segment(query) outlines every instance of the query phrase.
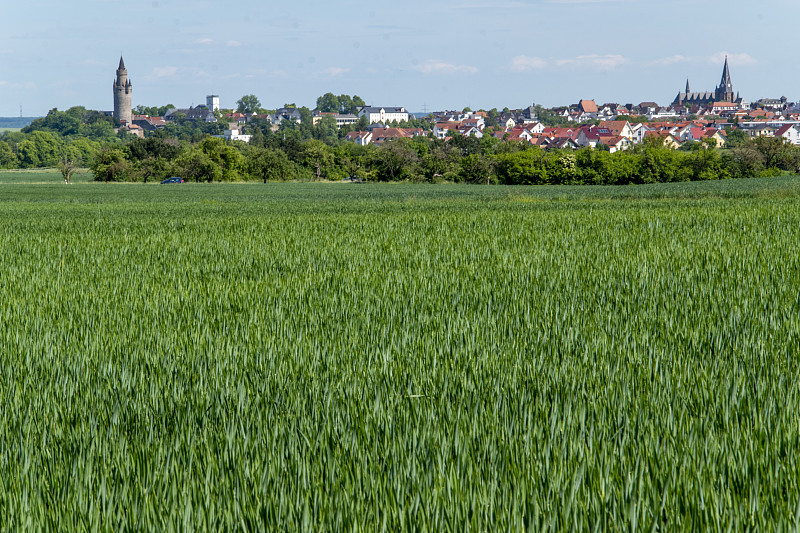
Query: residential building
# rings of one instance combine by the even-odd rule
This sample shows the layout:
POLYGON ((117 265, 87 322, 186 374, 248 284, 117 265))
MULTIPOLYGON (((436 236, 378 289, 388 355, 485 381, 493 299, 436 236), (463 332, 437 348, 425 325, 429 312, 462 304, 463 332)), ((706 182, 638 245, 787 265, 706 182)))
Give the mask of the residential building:
POLYGON ((438 122, 434 125, 433 130, 433 134, 436 138, 441 139, 445 139, 449 131, 458 131, 461 125, 460 122, 450 121, 446 122, 438 122))
POLYGON ((289 108, 283 108, 277 109, 275 113, 268 115, 268 119, 272 125, 280 125, 284 121, 293 121, 298 123, 302 123, 302 117, 299 110, 296 108, 291 107, 289 108))
POLYGON ((313 112, 312 119, 314 125, 318 124, 324 116, 330 116, 334 118, 338 129, 345 125, 349 125, 358 123, 359 119, 357 116, 350 114, 345 114, 322 112, 313 112))
POLYGON ((192 120, 202 120, 206 122, 217 122, 217 118, 213 111, 204 105, 199 105, 195 107, 185 108, 173 108, 168 110, 164 117, 166 121, 174 121, 178 115, 183 115, 185 119, 192 120))
POLYGON ((241 130, 237 129, 228 129, 223 132, 223 138, 230 141, 241 141, 247 143, 249 143, 253 135, 245 135, 241 133, 241 130))
POLYGON ((800 129, 797 124, 785 124, 776 130, 774 134, 776 136, 784 139, 794 145, 800 145, 800 129))
POLYGON ((345 136, 345 140, 349 142, 353 142, 361 146, 364 146, 371 143, 373 137, 373 133, 369 131, 351 131, 345 136))
POLYGON ((218 95, 212 95, 214 94, 206 96, 206 106, 211 110, 215 112, 220 110, 220 100, 218 95))
POLYGON ((404 107, 364 107, 359 110, 358 115, 359 118, 365 116, 370 123, 380 122, 384 124, 394 122, 407 122, 409 119, 409 115, 404 107))
POLYGON ((166 126, 166 122, 163 117, 151 117, 147 115, 133 115, 132 120, 133 124, 137 125, 144 131, 154 132, 166 126))
POLYGON ((424 131, 422 129, 414 128, 380 128, 372 130, 372 143, 379 144, 391 140, 403 138, 409 138, 424 135, 424 131))

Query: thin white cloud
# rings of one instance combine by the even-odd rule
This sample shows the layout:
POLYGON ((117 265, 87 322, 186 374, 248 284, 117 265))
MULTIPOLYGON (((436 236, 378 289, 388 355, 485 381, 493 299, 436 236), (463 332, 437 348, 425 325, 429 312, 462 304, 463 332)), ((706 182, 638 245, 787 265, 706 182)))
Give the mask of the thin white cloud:
POLYGON ((36 83, 28 81, 29 82, 11 82, 3 80, 0 80, 0 86, 3 86, 16 89, 36 90, 38 86, 36 83))
POLYGON ((199 68, 193 68, 189 67, 181 68, 174 66, 154 67, 146 78, 152 80, 152 79, 171 78, 177 77, 186 78, 208 77, 209 74, 205 71, 199 68))
POLYGON ((637 0, 546 0, 546 3, 555 4, 608 4, 628 2, 633 2, 637 0))
POLYGON ((520 1, 503 1, 487 2, 483 1, 469 2, 460 1, 449 6, 448 9, 496 9, 523 8, 530 7, 530 5, 520 1))
POLYGON ((230 40, 226 42, 226 46, 229 47, 238 47, 242 45, 242 43, 238 41, 232 40, 230 40))
POLYGON ((335 67, 330 67, 320 72, 320 74, 332 78, 339 77, 347 73, 352 69, 349 68, 335 67))
POLYGON ((656 59, 646 63, 652 66, 668 66, 676 64, 689 63, 705 63, 717 65, 722 65, 727 57, 730 63, 734 65, 752 65, 757 63, 756 59, 746 53, 733 53, 722 51, 706 56, 686 56, 678 54, 656 59))
POLYGON ((453 74, 462 73, 473 74, 478 72, 477 68, 473 66, 452 64, 439 60, 429 59, 418 65, 413 66, 412 69, 420 72, 424 74, 453 74))
POLYGON ((156 67, 151 71, 151 76, 157 78, 172 77, 178 72, 178 68, 174 66, 167 66, 165 67, 156 67))
POLYGON ((691 62, 694 60, 693 58, 678 54, 674 55, 657 59, 650 62, 651 65, 658 66, 668 66, 676 64, 691 62))
POLYGON ((756 64, 758 61, 747 53, 738 53, 720 52, 715 54, 714 54, 707 58, 707 62, 713 64, 723 64, 727 56, 730 63, 736 65, 749 65, 756 64))
POLYGON ((627 59, 621 55, 617 54, 600 55, 596 54, 581 55, 574 58, 566 59, 560 59, 556 60, 556 66, 563 67, 574 67, 589 68, 597 70, 614 70, 627 62, 627 59))
POLYGON ((200 38, 195 41, 195 44, 211 44, 215 41, 213 39, 209 38, 200 38))
POLYGON ((621 55, 617 54, 600 55, 596 54, 580 55, 573 58, 553 58, 547 59, 539 57, 522 55, 516 56, 512 59, 510 65, 505 69, 514 72, 522 72, 552 68, 578 68, 605 71, 613 70, 628 62, 628 59, 621 55))
POLYGON ((522 72, 526 71, 546 68, 549 64, 546 60, 539 57, 534 57, 522 55, 512 57, 510 70, 516 72, 522 72))

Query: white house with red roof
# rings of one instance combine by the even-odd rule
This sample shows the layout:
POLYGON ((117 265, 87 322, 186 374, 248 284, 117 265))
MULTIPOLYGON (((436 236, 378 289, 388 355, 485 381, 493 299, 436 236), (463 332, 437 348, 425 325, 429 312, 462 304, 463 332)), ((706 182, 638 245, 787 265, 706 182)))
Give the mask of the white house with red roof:
POLYGON ((541 134, 545 131, 545 126, 539 122, 534 122, 536 123, 526 124, 525 128, 532 134, 537 135, 541 134))
POLYGON ((588 147, 595 148, 602 141, 599 132, 599 128, 595 126, 584 126, 579 130, 576 140, 575 138, 577 144, 582 147, 588 147))
POLYGON ((609 147, 610 154, 615 152, 628 149, 634 145, 631 140, 625 137, 617 135, 606 137, 601 137, 602 143, 609 147))
POLYGON ((458 129, 459 134, 463 136, 473 136, 477 138, 483 138, 483 132, 475 126, 463 124, 458 129))
POLYGON ((383 143, 383 142, 395 139, 408 138, 424 135, 424 130, 417 128, 376 128, 372 130, 372 143, 377 144, 383 143))
POLYGON ((794 145, 800 145, 800 130, 797 125, 793 124, 783 124, 779 129, 775 131, 775 137, 779 137, 785 139, 789 142, 794 145))
POLYGON ((710 114, 720 116, 730 116, 736 113, 740 108, 739 104, 732 102, 713 102, 708 106, 708 110, 710 114))
POLYGON ((371 143, 373 135, 373 133, 369 131, 350 131, 345 137, 345 141, 353 142, 361 146, 364 146, 371 143))
POLYGON ((461 126, 461 122, 451 121, 445 122, 438 122, 434 125, 433 130, 433 134, 436 138, 441 139, 445 139, 449 131, 458 131, 461 126))
POLYGON ((631 139, 635 144, 639 144, 643 142, 647 132, 650 130, 650 127, 643 123, 638 123, 634 124, 629 125, 631 132, 631 139))

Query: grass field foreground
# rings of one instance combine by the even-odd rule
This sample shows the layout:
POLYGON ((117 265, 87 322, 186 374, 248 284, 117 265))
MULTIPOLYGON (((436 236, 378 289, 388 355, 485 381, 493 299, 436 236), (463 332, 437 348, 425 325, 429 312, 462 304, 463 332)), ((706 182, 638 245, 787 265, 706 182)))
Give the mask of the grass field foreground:
POLYGON ((645 187, 528 188, 336 184, 165 186, 88 184, 0 185, 0 529, 166 530, 179 528, 398 531, 791 529, 800 523, 800 292, 800 177, 645 187))

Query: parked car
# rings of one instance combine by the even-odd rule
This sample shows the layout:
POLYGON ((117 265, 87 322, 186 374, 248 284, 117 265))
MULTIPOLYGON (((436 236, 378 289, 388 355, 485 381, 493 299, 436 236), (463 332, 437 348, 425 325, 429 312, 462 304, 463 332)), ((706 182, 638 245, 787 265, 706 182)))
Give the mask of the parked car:
POLYGON ((169 178, 164 180, 159 183, 163 184, 180 183, 184 183, 183 179, 179 177, 171 177, 169 178))

